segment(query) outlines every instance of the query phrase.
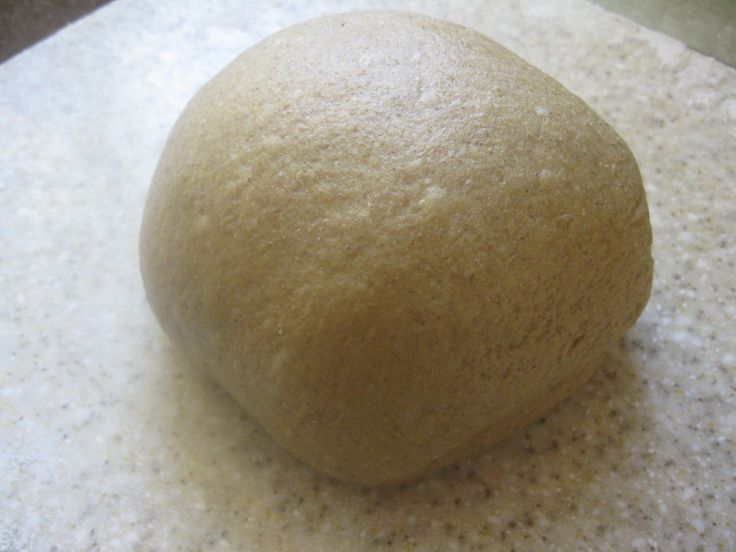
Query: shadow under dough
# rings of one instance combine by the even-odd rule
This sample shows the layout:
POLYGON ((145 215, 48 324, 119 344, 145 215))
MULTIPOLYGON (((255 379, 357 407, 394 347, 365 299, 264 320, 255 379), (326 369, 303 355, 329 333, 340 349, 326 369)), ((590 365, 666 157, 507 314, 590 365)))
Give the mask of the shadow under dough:
POLYGON ((279 534, 280 548, 289 549, 288 543, 323 544, 330 534, 330 546, 362 545, 368 548, 395 544, 420 545, 431 543, 431 549, 440 549, 451 540, 488 538, 497 541, 543 534, 534 527, 546 524, 564 532, 566 521, 572 525, 581 505, 594 509, 606 494, 601 490, 626 481, 628 457, 642 445, 646 420, 640 408, 642 370, 631 358, 632 341, 624 339, 608 353, 589 383, 544 418, 473 459, 450 466, 411 484, 379 489, 364 488, 325 478, 281 449, 232 399, 200 370, 190 366, 180 355, 170 350, 162 367, 168 377, 166 399, 173 401, 174 414, 160 421, 171 426, 157 429, 178 452, 171 460, 176 480, 201 495, 231 544, 257 546, 256 534, 279 534))

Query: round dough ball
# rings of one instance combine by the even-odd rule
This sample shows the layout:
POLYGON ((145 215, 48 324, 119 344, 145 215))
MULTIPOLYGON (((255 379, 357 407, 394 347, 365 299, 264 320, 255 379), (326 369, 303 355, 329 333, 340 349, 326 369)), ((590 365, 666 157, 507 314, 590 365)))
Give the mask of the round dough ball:
POLYGON ((583 383, 604 352, 634 323, 648 298, 652 278, 651 233, 645 196, 636 162, 620 137, 575 95, 489 38, 460 26, 409 13, 369 12, 318 18, 277 33, 244 52, 195 95, 171 132, 153 180, 141 229, 141 268, 150 305, 174 343, 207 369, 281 445, 323 473, 368 485, 404 481, 473 453, 539 417, 583 383))

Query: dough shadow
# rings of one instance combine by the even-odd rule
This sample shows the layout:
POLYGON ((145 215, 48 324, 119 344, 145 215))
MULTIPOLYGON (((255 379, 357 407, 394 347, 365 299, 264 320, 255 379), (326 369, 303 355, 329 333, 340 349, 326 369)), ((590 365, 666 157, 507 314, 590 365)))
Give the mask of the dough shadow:
MULTIPOLYGON (((171 401, 171 415, 162 418, 155 434, 166 436, 166 446, 177 452, 171 456, 172 481, 195 491, 219 525, 206 529, 210 535, 214 530, 236 548, 254 544, 254 535, 278 534, 279 549, 290 549, 288 543, 299 543, 303 550, 325 543, 325 535, 331 535, 331 546, 377 548, 395 545, 448 550, 450 545, 469 548, 485 539, 506 542, 528 539, 530 545, 551 530, 575 530, 575 516, 580 514, 580 505, 609 500, 603 490, 626 481, 627 458, 644 448, 648 419, 639 399, 646 384, 641 359, 646 357, 634 337, 627 337, 608 353, 600 368, 586 385, 547 416, 475 458, 449 466, 419 481, 394 487, 366 488, 340 482, 322 476, 281 449, 225 392, 168 346, 163 359, 164 383, 168 388, 165 399, 171 401)), ((605 529, 604 519, 597 527, 605 529)))

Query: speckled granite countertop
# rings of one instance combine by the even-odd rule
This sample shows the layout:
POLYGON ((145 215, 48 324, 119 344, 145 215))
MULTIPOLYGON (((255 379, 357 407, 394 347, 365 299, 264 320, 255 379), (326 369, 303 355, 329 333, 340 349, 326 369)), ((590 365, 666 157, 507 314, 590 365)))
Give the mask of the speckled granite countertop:
MULTIPOLYGON (((258 2, 218 0, 209 2, 117 1, 0 67, 0 509, 0 550, 632 550, 735 550, 736 539, 736 71, 580 0, 409 2, 400 6, 456 21, 484 31, 563 82, 605 116, 628 141, 640 163, 650 201, 655 237, 656 274, 652 299, 643 316, 584 390, 539 422, 476 459, 449 468, 417 484, 382 490, 357 488, 327 480, 279 450, 224 393, 174 352, 146 306, 137 268, 137 230, 148 182, 169 127, 194 90, 246 46, 285 25, 337 9, 331 4, 296 0, 261 8, 258 2)), ((389 2, 341 2, 340 9, 397 6, 389 2)))

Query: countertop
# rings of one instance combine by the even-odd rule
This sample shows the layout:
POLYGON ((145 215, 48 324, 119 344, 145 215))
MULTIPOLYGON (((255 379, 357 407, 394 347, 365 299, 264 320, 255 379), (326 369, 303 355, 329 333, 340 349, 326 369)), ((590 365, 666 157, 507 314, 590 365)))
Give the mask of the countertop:
POLYGON ((339 4, 298 0, 268 4, 238 0, 188 1, 119 0, 0 65, 0 550, 520 550, 734 550, 736 543, 736 71, 664 37, 580 0, 434 2, 348 1, 339 4), (283 26, 322 13, 393 6, 427 13, 481 30, 561 81, 603 115, 629 143, 640 164, 651 209, 656 270, 652 297, 639 322, 610 353, 590 384, 548 416, 475 459, 454 465, 418 482, 388 489, 360 488, 328 480, 283 452, 208 378, 174 351, 146 305, 138 271, 137 234, 149 180, 169 129, 191 94, 240 51, 283 26))

